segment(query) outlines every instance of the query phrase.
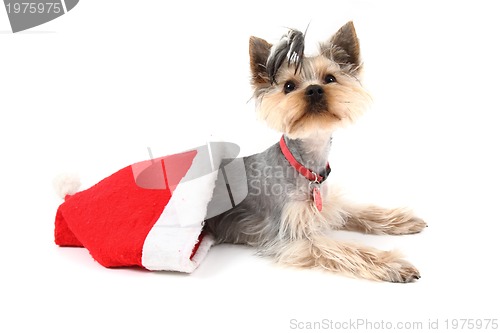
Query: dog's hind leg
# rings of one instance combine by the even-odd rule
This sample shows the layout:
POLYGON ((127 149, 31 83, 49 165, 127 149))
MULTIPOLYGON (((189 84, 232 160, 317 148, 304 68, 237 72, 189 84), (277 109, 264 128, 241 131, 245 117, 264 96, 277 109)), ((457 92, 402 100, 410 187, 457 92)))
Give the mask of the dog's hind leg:
POLYGON ((318 236, 306 239, 300 239, 289 242, 279 244, 275 244, 274 254, 278 262, 287 265, 299 267, 317 267, 325 269, 329 271, 342 273, 352 276, 374 280, 396 282, 411 282, 420 278, 420 274, 416 268, 408 262, 401 258, 399 253, 392 251, 383 251, 368 247, 362 247, 355 244, 344 243, 329 238, 325 236, 318 236))

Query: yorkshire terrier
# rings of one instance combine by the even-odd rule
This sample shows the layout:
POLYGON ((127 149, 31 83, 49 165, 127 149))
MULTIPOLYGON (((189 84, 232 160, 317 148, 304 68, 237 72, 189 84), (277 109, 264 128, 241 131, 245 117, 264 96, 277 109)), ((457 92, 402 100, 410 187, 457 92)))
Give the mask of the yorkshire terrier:
POLYGON ((257 113, 270 127, 283 133, 281 140, 263 152, 243 158, 247 175, 248 195, 243 201, 227 212, 206 221, 205 227, 219 243, 245 244, 257 247, 261 254, 274 257, 279 263, 299 267, 319 267, 329 271, 338 272, 361 278, 394 282, 411 282, 421 277, 419 271, 396 252, 382 250, 334 240, 327 236, 328 230, 345 230, 376 234, 400 235, 418 233, 426 227, 426 223, 409 210, 401 208, 386 209, 370 205, 365 206, 348 202, 332 190, 328 191, 325 181, 330 171, 328 161, 332 134, 335 129, 354 122, 364 111, 371 98, 360 82, 362 67, 359 43, 353 23, 349 21, 335 33, 326 43, 320 44, 319 54, 311 57, 304 55, 304 34, 296 30, 290 30, 275 46, 258 37, 251 37, 249 43, 251 78, 257 113))

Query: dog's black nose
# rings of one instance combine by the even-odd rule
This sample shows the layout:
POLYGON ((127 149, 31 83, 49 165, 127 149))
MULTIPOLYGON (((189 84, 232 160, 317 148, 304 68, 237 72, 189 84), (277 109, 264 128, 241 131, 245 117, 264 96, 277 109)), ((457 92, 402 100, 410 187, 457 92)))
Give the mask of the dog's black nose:
POLYGON ((307 87, 305 93, 308 98, 313 102, 318 101, 322 99, 324 94, 324 91, 322 87, 318 85, 311 85, 307 87))

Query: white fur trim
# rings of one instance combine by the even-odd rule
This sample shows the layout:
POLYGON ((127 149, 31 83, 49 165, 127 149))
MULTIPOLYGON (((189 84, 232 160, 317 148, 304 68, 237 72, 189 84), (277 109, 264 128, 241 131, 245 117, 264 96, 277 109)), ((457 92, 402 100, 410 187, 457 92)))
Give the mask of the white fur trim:
MULTIPOLYGON (((142 265, 149 270, 167 270, 185 272, 189 273, 195 270, 206 255, 214 240, 209 234, 204 237, 195 255, 191 261, 192 251, 202 231, 204 219, 207 213, 207 207, 212 197, 218 173, 218 169, 206 175, 178 184, 162 214, 145 239, 142 256, 142 265)), ((192 166, 184 178, 189 179, 190 172, 196 169, 200 164, 205 163, 206 156, 200 154, 194 158, 192 166)))
POLYGON ((55 190, 58 196, 63 199, 68 195, 72 195, 78 192, 79 188, 81 187, 81 183, 78 175, 72 174, 61 174, 54 179, 53 184, 55 190))
POLYGON ((211 235, 205 235, 202 240, 200 245, 192 259, 190 259, 192 254, 193 249, 198 241, 201 228, 194 227, 188 228, 181 228, 162 226, 154 226, 152 230, 148 235, 143 247, 142 265, 149 270, 157 271, 159 270, 176 271, 190 273, 196 269, 207 254, 214 241, 211 235))

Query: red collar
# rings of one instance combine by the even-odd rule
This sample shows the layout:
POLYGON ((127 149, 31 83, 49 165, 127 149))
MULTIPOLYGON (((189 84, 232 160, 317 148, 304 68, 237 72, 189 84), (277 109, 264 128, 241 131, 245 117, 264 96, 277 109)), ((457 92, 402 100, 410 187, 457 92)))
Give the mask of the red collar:
POLYGON ((323 182, 328 176, 331 170, 329 163, 327 162, 325 175, 318 174, 309 169, 297 161, 293 155, 290 151, 285 142, 284 135, 283 135, 280 141, 280 147, 285 157, 290 164, 302 175, 310 181, 319 184, 323 182))

